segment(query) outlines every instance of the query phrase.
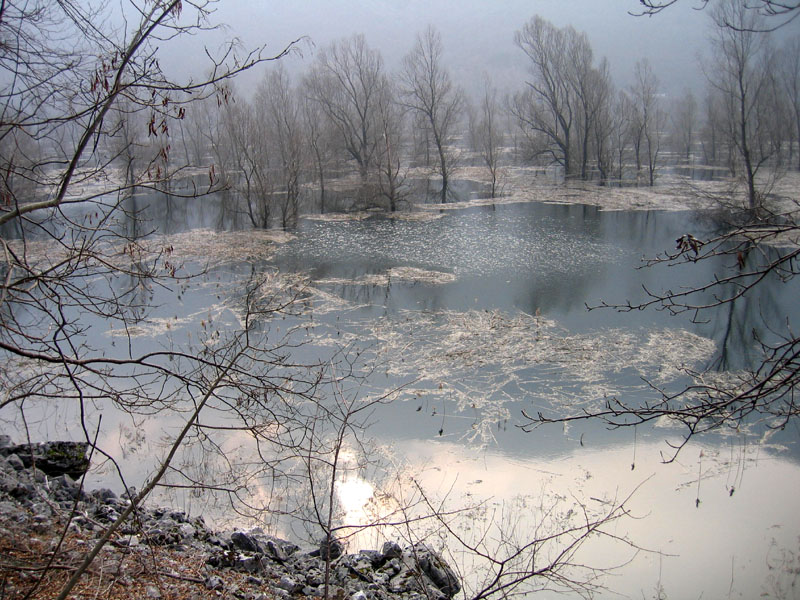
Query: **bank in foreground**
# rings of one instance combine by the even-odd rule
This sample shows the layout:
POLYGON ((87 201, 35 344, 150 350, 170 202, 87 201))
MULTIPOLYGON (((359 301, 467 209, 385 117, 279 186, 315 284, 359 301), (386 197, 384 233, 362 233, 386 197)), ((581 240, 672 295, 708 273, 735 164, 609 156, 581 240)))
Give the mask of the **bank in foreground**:
MULTIPOLYGON (((139 598, 174 599, 236 598, 246 600, 263 600, 293 597, 324 597, 357 600, 448 600, 461 590, 454 572, 438 554, 422 543, 404 548, 393 542, 386 542, 381 550, 344 554, 338 542, 324 543, 319 548, 309 551, 256 529, 221 533, 209 530, 201 517, 188 518, 184 512, 167 508, 140 507, 101 552, 69 597, 115 600, 139 598)), ((85 492, 69 474, 76 475, 74 462, 43 463, 44 471, 30 461, 56 452, 49 447, 12 446, 7 436, 0 436, 0 557, 0 598, 54 599, 103 532, 130 503, 107 488, 85 492)))

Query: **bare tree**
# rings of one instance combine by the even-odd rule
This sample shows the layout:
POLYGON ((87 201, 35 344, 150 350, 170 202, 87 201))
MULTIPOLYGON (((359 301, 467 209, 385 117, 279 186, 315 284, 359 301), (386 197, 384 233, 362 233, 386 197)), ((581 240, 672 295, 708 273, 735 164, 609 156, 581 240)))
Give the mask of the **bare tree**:
POLYGON ((302 101, 302 117, 307 139, 317 183, 319 187, 319 201, 320 213, 326 213, 326 170, 334 145, 334 133, 331 122, 326 119, 320 119, 317 109, 317 105, 310 95, 308 88, 308 80, 304 80, 301 85, 302 101))
POLYGON ((792 135, 789 136, 789 160, 791 161, 795 143, 798 145, 797 167, 800 171, 800 36, 795 36, 786 43, 779 56, 780 80, 786 95, 791 121, 794 125, 792 135))
POLYGON ((378 127, 378 98, 386 81, 383 71, 383 61, 379 52, 369 48, 363 35, 356 35, 350 38, 341 40, 320 51, 307 77, 306 84, 310 96, 336 128, 342 148, 357 164, 361 187, 361 201, 365 203, 372 193, 369 189, 371 175, 374 168, 381 134, 378 127))
POLYGON ((674 103, 672 114, 673 143, 675 150, 680 152, 684 157, 686 161, 691 161, 692 150, 696 134, 697 112, 697 102, 691 90, 686 89, 683 95, 674 103))
MULTIPOLYGON (((634 552, 638 549, 631 541, 613 532, 615 521, 629 516, 625 504, 630 498, 615 500, 598 512, 579 502, 562 517, 544 527, 536 526, 537 535, 530 537, 521 521, 519 507, 494 504, 494 508, 479 506, 473 508, 486 514, 484 521, 465 526, 461 520, 461 511, 446 511, 446 499, 432 499, 416 480, 416 490, 430 514, 436 528, 448 541, 446 553, 452 564, 458 565, 463 585, 463 596, 472 600, 523 597, 546 589, 590 597, 602 588, 601 576, 613 570, 593 567, 580 559, 580 549, 595 540, 606 538, 627 546, 634 552)), ((522 509, 526 515, 541 513, 555 516, 557 501, 543 500, 538 508, 533 501, 522 509)))
POLYGON ((619 103, 625 96, 621 94, 615 94, 610 78, 606 78, 604 83, 603 100, 597 109, 592 120, 591 140, 601 185, 606 184, 610 178, 614 176, 616 166, 618 179, 622 179, 622 165, 624 158, 628 129, 625 123, 630 115, 619 103))
POLYGON ((484 88, 477 111, 470 115, 470 144, 473 150, 477 153, 489 172, 491 184, 490 198, 496 198, 500 172, 500 157, 503 147, 505 134, 496 89, 487 78, 484 82, 484 88))
POLYGON ((616 99, 611 108, 612 113, 611 122, 611 137, 610 144, 613 149, 615 158, 617 171, 616 175, 618 180, 622 180, 624 176, 624 171, 628 148, 632 141, 632 135, 634 115, 631 98, 626 90, 619 90, 616 99))
POLYGON ((715 6, 712 16, 714 20, 713 60, 708 70, 709 83, 722 93, 731 122, 732 142, 740 159, 746 188, 748 205, 751 210, 757 208, 760 202, 756 179, 760 168, 772 157, 773 149, 767 142, 769 137, 771 113, 768 106, 774 81, 770 75, 771 69, 772 52, 763 33, 757 31, 762 21, 757 13, 747 8, 745 0, 724 0, 715 6), (738 28, 727 27, 726 23, 736 23, 738 28))
POLYGON ((280 209, 281 226, 285 229, 297 220, 302 176, 306 161, 306 141, 302 124, 301 106, 297 90, 292 87, 288 73, 280 66, 268 74, 259 87, 255 100, 260 117, 266 121, 266 136, 270 147, 264 150, 273 152, 278 172, 277 178, 282 184, 276 203, 280 209))
POLYGON ((452 82, 449 72, 443 64, 443 46, 440 33, 431 26, 418 35, 414 48, 404 57, 401 77, 403 84, 403 96, 405 105, 427 123, 438 157, 437 169, 443 181, 440 196, 442 204, 447 201, 448 185, 453 168, 454 158, 451 145, 463 108, 463 94, 452 82))
POLYGON ((569 52, 567 36, 575 32, 571 28, 560 30, 544 19, 537 15, 519 31, 515 33, 515 44, 521 48, 531 62, 529 66, 531 78, 524 92, 515 94, 510 107, 522 130, 534 143, 534 153, 550 155, 554 161, 563 166, 566 178, 574 173, 574 159, 572 147, 573 131, 577 117, 573 104, 571 88, 566 78, 569 52))
POLYGON ((726 126, 726 119, 723 113, 723 103, 720 92, 709 85, 706 92, 702 120, 702 125, 700 138, 703 150, 703 157, 705 164, 716 165, 720 163, 720 156, 724 141, 728 138, 725 134, 726 126))
POLYGON ((595 125, 597 120, 607 106, 612 90, 608 61, 604 58, 597 69, 593 67, 593 53, 587 37, 583 34, 573 46, 572 66, 574 70, 571 80, 579 109, 578 129, 581 154, 580 178, 584 180, 589 179, 589 161, 591 157, 591 145, 593 134, 597 132, 595 125))
MULTIPOLYGON (((303 279, 262 272, 233 286, 240 294, 226 305, 230 327, 204 318, 194 341, 178 342, 166 334, 158 343, 136 344, 134 329, 146 325, 152 288, 170 289, 192 280, 184 261, 212 258, 212 253, 173 246, 168 239, 142 240, 117 227, 117 220, 137 217, 125 212, 124 201, 133 189, 159 189, 194 200, 220 185, 220 173, 210 164, 201 188, 195 173, 179 182, 186 166, 170 155, 172 125, 205 98, 222 113, 221 124, 243 140, 239 149, 256 150, 241 128, 257 131, 250 104, 235 98, 226 82, 240 71, 281 55, 213 58, 208 78, 176 80, 159 71, 157 46, 168 48, 172 39, 205 29, 211 5, 204 2, 144 0, 119 14, 116 4, 103 5, 96 14, 71 1, 2 3, 3 74, 0 78, 3 104, 0 139, 15 151, 2 154, 6 176, 0 215, 0 389, 0 411, 26 416, 30 405, 75 405, 77 430, 91 444, 90 421, 106 407, 133 416, 170 416, 179 421, 166 444, 164 455, 137 494, 127 489, 131 501, 85 555, 57 596, 65 599, 105 545, 157 486, 196 490, 215 489, 229 496, 238 511, 273 515, 298 512, 282 502, 304 458, 338 450, 370 402, 337 403, 322 392, 356 373, 353 367, 340 376, 318 363, 299 364, 292 357, 311 323, 302 321, 302 303, 310 294, 303 279), (133 179, 114 170, 122 135, 114 108, 140 113, 152 155, 125 164, 135 171, 133 179), (231 434, 254 451, 250 460, 238 462, 221 442, 231 434), (110 326, 121 332, 123 342, 110 348, 96 348, 110 326), (335 445, 328 447, 312 443, 326 418, 335 445), (266 481, 268 494, 252 494, 266 481), (107 23, 121 23, 118 31, 108 32, 107 23), (282 316, 297 324, 287 329, 282 316)), ((540 569, 518 575, 521 581, 548 574, 573 557, 575 548, 621 511, 616 506, 607 519, 591 517, 562 536, 566 549, 540 569)), ((332 531, 332 507, 321 504, 319 523, 332 531)), ((338 124, 343 135, 355 104, 344 103, 338 124)), ((547 543, 550 539, 519 548, 517 559, 547 543)), ((513 584, 504 580, 492 588, 499 597, 513 584)), ((380 65, 375 54, 365 51, 365 67, 380 65)), ((234 152, 228 174, 237 176, 239 152, 234 152)), ((96 443, 94 452, 111 458, 109 450, 96 443)), ((367 148, 363 164, 371 165, 374 150, 367 148)), ((377 122, 369 118, 361 124, 372 129, 377 122)), ((219 244, 212 249, 220 254, 228 249, 219 244)), ((323 463, 336 470, 335 460, 323 463)), ((332 98, 318 97, 323 106, 332 98)))
MULTIPOLYGON (((755 0, 746 4, 746 9, 752 11, 758 15, 770 18, 770 22, 757 23, 750 31, 774 31, 794 21, 800 13, 800 3, 796 0, 755 0)), ((641 12, 631 12, 637 16, 652 16, 675 4, 679 0, 638 0, 642 6, 641 12)), ((745 26, 732 20, 723 24, 728 28, 742 30, 750 25, 745 26)), ((699 8, 703 9, 709 4, 709 0, 698 0, 699 8)))
MULTIPOLYGON (((720 429, 744 427, 748 422, 761 421, 770 429, 781 429, 800 418, 800 407, 796 400, 796 391, 800 378, 800 339, 788 324, 780 332, 769 322, 766 326, 777 339, 770 342, 751 333, 752 341, 760 346, 762 359, 755 368, 738 373, 728 379, 709 373, 690 373, 694 382, 684 389, 670 392, 662 389, 659 399, 629 404, 616 399, 608 400, 604 406, 570 415, 551 418, 541 414, 524 413, 529 422, 524 428, 529 430, 545 423, 595 419, 604 421, 612 427, 627 427, 663 419, 682 427, 682 441, 671 443, 672 453, 667 458, 672 461, 693 436, 720 429)), ((721 306, 729 306, 752 295, 765 279, 776 277, 786 282, 797 276, 800 252, 795 245, 787 250, 773 247, 789 236, 796 235, 799 227, 795 211, 771 213, 770 225, 759 222, 726 229, 724 233, 702 240, 688 233, 678 238, 676 249, 647 262, 652 267, 701 262, 725 256, 729 265, 724 272, 707 283, 673 292, 648 290, 648 299, 641 303, 610 305, 604 303, 600 306, 625 311, 659 308, 674 314, 691 313, 696 320, 704 319, 705 311, 721 306)))
MULTIPOLYGON (((780 323, 764 314, 760 305, 758 317, 764 321, 761 332, 748 328, 748 341, 761 351, 756 366, 733 373, 686 372, 692 383, 680 390, 656 389, 658 398, 630 403, 614 398, 566 416, 525 413, 527 431, 547 423, 598 420, 613 428, 634 426, 662 419, 682 428, 680 441, 668 443, 672 450, 664 459, 673 460, 694 436, 713 431, 744 428, 753 421, 769 429, 782 429, 797 421, 800 411, 796 398, 800 372, 800 339, 788 317, 780 316, 780 323)), ((721 266, 710 281, 675 291, 647 289, 644 302, 602 303, 597 308, 610 308, 624 312, 652 308, 676 314, 691 314, 695 321, 705 320, 709 310, 726 309, 727 321, 720 365, 726 365, 725 347, 731 326, 731 315, 737 302, 749 302, 767 280, 789 283, 799 274, 796 237, 799 228, 796 198, 776 198, 768 205, 764 204, 745 163, 745 178, 752 183, 744 195, 745 211, 734 192, 718 199, 726 206, 718 233, 702 240, 687 232, 676 239, 676 248, 645 263, 652 268, 714 261, 721 266)), ((719 138, 725 136, 743 164, 743 146, 747 145, 752 168, 764 164, 765 153, 775 153, 775 142, 766 133, 766 126, 774 111, 774 92, 768 92, 772 70, 769 50, 762 37, 766 28, 758 9, 780 10, 777 3, 722 2, 714 5, 716 61, 709 70, 713 87, 707 103, 707 155, 716 156, 719 138)), ((796 10, 796 5, 786 4, 786 16, 796 10)), ((662 9, 673 2, 651 4, 662 9)))
MULTIPOLYGON (((204 337, 197 346, 142 348, 133 341, 133 330, 146 319, 155 287, 179 285, 187 280, 173 246, 142 239, 138 228, 127 228, 120 223, 142 218, 127 202, 133 192, 150 189, 196 199, 204 192, 172 153, 172 134, 176 124, 205 97, 224 104, 226 82, 242 71, 284 55, 288 48, 273 56, 256 52, 237 56, 234 43, 222 48, 221 55, 208 50, 207 77, 171 77, 160 70, 158 59, 174 40, 208 29, 213 3, 204 1, 140 1, 121 11, 116 3, 88 3, 60 1, 3 2, 0 6, 0 141, 3 145, 3 200, 0 207, 0 386, 4 391, 0 404, 4 419, 24 418, 35 405, 58 411, 77 406, 73 431, 91 444, 90 424, 105 407, 122 414, 191 414, 172 441, 170 452, 140 494, 133 494, 130 512, 162 479, 175 453, 197 429, 198 415, 214 403, 232 407, 257 389, 290 393, 274 361, 281 353, 262 336, 265 321, 294 302, 297 293, 284 289, 283 301, 264 309, 263 286, 256 285, 247 291, 241 329, 227 337, 204 322, 204 337), (127 343, 97 348, 109 326, 128 333, 127 343)), ((316 385, 314 373, 295 370, 291 393, 305 394, 316 385)), ((64 598, 114 530, 109 529, 59 595, 64 598)), ((215 170, 208 168, 208 189, 219 184, 215 170)), ((108 456, 111 449, 96 445, 95 455, 108 456)))
POLYGON ((396 100, 400 91, 391 82, 387 81, 382 88, 382 92, 378 99, 378 110, 379 128, 381 135, 378 156, 378 184, 381 195, 388 201, 390 212, 395 212, 399 204, 407 197, 404 189, 405 175, 405 170, 402 159, 405 139, 405 114, 400 104, 396 100))
POLYGON ((536 16, 515 34, 515 42, 530 60, 529 67, 531 78, 525 91, 514 96, 510 107, 520 126, 532 142, 535 154, 548 156, 563 167, 567 178, 576 176, 587 180, 592 136, 595 131, 594 122, 609 101, 611 88, 607 62, 603 60, 598 68, 594 66, 593 51, 585 33, 580 33, 570 26, 558 28, 540 16, 536 16))
POLYGON ((641 59, 635 66, 635 82, 631 90, 635 117, 637 168, 640 169, 640 152, 644 149, 648 170, 648 181, 650 186, 655 185, 655 178, 660 150, 662 131, 665 121, 665 115, 660 105, 658 88, 659 83, 647 59, 641 59))
POLYGON ((263 230, 270 226, 276 182, 271 164, 274 158, 264 116, 256 111, 255 106, 243 99, 235 100, 229 92, 218 108, 218 118, 214 128, 208 131, 215 163, 215 176, 220 178, 220 187, 233 191, 236 195, 236 200, 243 200, 246 213, 252 226, 263 230))

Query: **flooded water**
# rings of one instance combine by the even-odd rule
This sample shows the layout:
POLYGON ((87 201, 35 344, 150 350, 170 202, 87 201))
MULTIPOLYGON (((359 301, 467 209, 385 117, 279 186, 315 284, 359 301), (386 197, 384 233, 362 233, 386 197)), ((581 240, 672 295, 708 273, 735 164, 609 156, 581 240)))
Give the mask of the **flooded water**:
POLYGON ((758 432, 712 436, 685 449, 675 464, 660 464, 679 432, 645 428, 610 431, 600 424, 521 431, 522 411, 558 414, 581 407, 597 407, 609 396, 632 402, 655 396, 643 378, 672 391, 686 383, 680 368, 750 367, 758 357, 751 332, 768 336, 764 319, 783 314, 797 322, 797 287, 774 282, 738 305, 705 314, 702 324, 654 310, 627 313, 586 309, 586 305, 644 300, 644 288, 656 291, 694 285, 735 266, 720 262, 682 267, 641 269, 641 259, 674 247, 675 239, 687 231, 701 237, 716 225, 681 212, 603 212, 588 206, 517 204, 432 213, 429 220, 415 221, 381 217, 349 221, 305 220, 295 240, 282 246, 274 260, 282 271, 307 271, 316 285, 346 302, 347 309, 333 315, 338 336, 349 335, 374 348, 384 362, 374 384, 378 388, 407 383, 398 400, 376 411, 371 431, 428 484, 463 501, 480 497, 505 508, 525 503, 530 514, 556 497, 601 503, 633 493, 630 507, 640 520, 618 526, 638 544, 654 553, 602 547, 583 560, 608 565, 633 561, 604 583, 624 597, 656 597, 659 584, 668 597, 750 597, 787 591, 787 575, 777 563, 797 556, 800 520, 792 509, 800 487, 796 428, 782 435, 783 453, 758 445, 758 432))
MULTIPOLYGON (((612 396, 631 403, 656 396, 643 379, 674 392, 687 382, 680 369, 736 369, 753 365, 759 356, 751 332, 768 337, 768 320, 782 314, 797 322, 797 286, 773 282, 738 304, 703 315, 702 323, 656 311, 587 310, 586 305, 644 300, 644 288, 656 291, 694 285, 734 267, 721 261, 683 267, 641 269, 641 259, 674 247, 675 239, 687 231, 701 238, 716 225, 685 212, 603 212, 588 206, 518 204, 431 213, 430 220, 414 221, 381 217, 348 221, 304 220, 295 240, 281 247, 274 261, 283 271, 307 271, 316 285, 344 301, 346 309, 331 315, 337 335, 357 339, 384 361, 373 384, 377 389, 406 384, 397 401, 376 411, 371 431, 421 480, 457 502, 479 498, 532 515, 555 499, 601 505, 634 493, 629 505, 637 519, 616 529, 650 552, 600 545, 583 557, 587 564, 627 565, 603 582, 624 597, 657 597, 659 590, 669 597, 743 597, 792 595, 790 563, 797 557, 800 520, 791 508, 800 489, 796 427, 759 445, 759 432, 726 432, 687 446, 674 464, 661 464, 680 432, 648 428, 610 431, 600 424, 521 431, 522 411, 555 415, 598 406, 612 396)), ((356 494, 351 511, 362 502, 356 494)))
MULTIPOLYGON (((249 243, 249 259, 212 266, 202 280, 171 290, 152 290, 150 328, 134 333, 133 346, 163 343, 167 320, 170 340, 192 335, 212 320, 217 328, 237 325, 227 302, 253 274, 276 268, 283 274, 307 274, 312 295, 303 318, 314 320, 295 352, 297 360, 325 361, 333 350, 346 347, 372 368, 357 393, 375 397, 397 388, 396 399, 373 410, 369 435, 395 466, 453 507, 482 501, 491 511, 469 513, 474 532, 490 513, 512 520, 518 533, 543 532, 578 517, 582 506, 592 513, 632 495, 628 506, 634 518, 614 522, 612 532, 638 546, 606 541, 588 545, 575 562, 600 568, 624 565, 599 581, 610 589, 600 597, 658 598, 793 597, 800 545, 800 520, 795 509, 800 489, 800 433, 795 425, 766 437, 763 429, 719 432, 687 446, 673 463, 661 464, 681 431, 653 426, 610 430, 599 423, 544 427, 525 433, 523 412, 556 416, 599 407, 610 397, 631 403, 659 397, 653 386, 676 392, 689 382, 683 370, 733 370, 755 365, 759 355, 752 333, 768 340, 776 323, 799 322, 798 282, 767 281, 735 304, 704 313, 702 322, 656 310, 624 312, 586 307, 644 301, 647 290, 659 291, 697 285, 738 266, 720 260, 676 267, 641 268, 643 259, 674 248, 676 238, 688 231, 700 239, 718 225, 688 212, 626 211, 604 212, 592 206, 522 203, 442 210, 432 206, 412 215, 302 219, 292 238, 261 256, 256 249, 272 244, 245 230, 235 235, 249 243)), ((212 239, 218 226, 234 230, 244 226, 222 210, 175 205, 151 214, 153 228, 169 233, 200 226, 212 228, 188 234, 212 239)), ((342 475, 338 489, 347 525, 362 525, 380 482, 356 467, 342 475)), ((455 554, 473 584, 478 585, 481 567, 455 554)), ((111 446, 124 429, 110 427, 106 440, 111 446)), ((142 437, 158 437, 159 425, 150 423, 142 437)), ((120 455, 123 464, 134 464, 140 458, 120 455)), ((367 533, 357 543, 379 543, 367 533)), ((116 336, 105 327, 104 340, 116 336)))

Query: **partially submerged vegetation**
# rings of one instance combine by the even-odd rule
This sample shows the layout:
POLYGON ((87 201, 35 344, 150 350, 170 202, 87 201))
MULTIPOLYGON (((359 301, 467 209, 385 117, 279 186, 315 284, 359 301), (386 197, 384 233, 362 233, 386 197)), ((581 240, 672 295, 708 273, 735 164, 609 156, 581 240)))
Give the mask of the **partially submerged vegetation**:
POLYGON ((656 74, 645 60, 635 66, 635 85, 616 91, 606 60, 596 61, 586 35, 535 16, 515 36, 530 69, 506 107, 514 127, 504 127, 498 93, 488 81, 481 100, 465 115, 466 98, 443 62, 442 39, 433 27, 419 35, 396 75, 386 72, 381 55, 359 34, 321 47, 301 81, 280 66, 267 72, 252 97, 234 88, 233 77, 293 52, 296 42, 271 55, 263 48, 241 54, 235 41, 210 52, 203 78, 165 73, 157 59, 163 45, 208 29, 214 3, 146 0, 121 14, 114 3, 4 2, 0 11, 1 80, 0 159, 0 405, 4 427, 18 427, 28 437, 63 426, 92 449, 93 458, 128 496, 91 540, 69 534, 70 508, 48 565, 10 568, 30 593, 47 582, 62 550, 77 558, 47 594, 69 598, 142 503, 160 486, 203 499, 213 492, 239 514, 275 526, 286 521, 327 548, 321 594, 329 598, 334 539, 366 528, 395 527, 415 549, 421 537, 435 534, 482 565, 482 579, 468 591, 471 600, 520 594, 544 588, 592 594, 602 571, 575 558, 585 542, 606 536, 628 545, 613 527, 626 513, 622 497, 592 510, 578 500, 570 517, 520 532, 512 515, 481 513, 485 503, 451 509, 416 481, 382 496, 384 512, 364 523, 349 523, 340 493, 344 473, 381 468, 365 434, 376 409, 399 398, 451 403, 475 421, 463 437, 487 444, 520 395, 539 397, 555 414, 527 413, 528 425, 594 419, 619 427, 666 421, 683 427, 685 438, 722 428, 744 429, 750 419, 764 419, 770 427, 782 428, 797 418, 798 339, 789 326, 777 342, 760 340, 764 361, 753 370, 720 378, 691 372, 713 350, 711 341, 679 328, 638 334, 615 329, 575 336, 542 315, 496 311, 410 311, 368 322, 367 350, 361 332, 345 328, 370 302, 348 301, 329 287, 387 288, 395 282, 445 288, 462 273, 395 264, 367 277, 311 280, 264 267, 304 214, 356 223, 384 211, 394 219, 435 223, 443 210, 505 202, 591 203, 605 209, 718 208, 729 220, 718 236, 700 240, 687 231, 658 263, 681 264, 722 257, 732 262, 726 277, 690 289, 649 291, 646 301, 612 307, 701 313, 710 306, 695 300, 698 291, 717 293, 711 305, 730 305, 771 274, 788 281, 798 274, 796 173, 782 180, 771 176, 793 167, 798 135, 780 123, 798 120, 798 89, 763 76, 775 67, 790 81, 798 74, 796 44, 780 55, 763 42, 753 6, 730 0, 716 14, 715 70, 701 136, 691 94, 676 100, 669 129, 656 74), (644 376, 657 385, 689 381, 681 392, 627 403, 607 372, 644 376), (211 195, 220 204, 213 229, 158 231, 151 213, 203 212, 211 195), (699 162, 726 169, 730 178, 701 185, 665 174, 666 134, 670 130, 671 168, 694 170, 699 162), (200 288, 214 291, 217 300, 179 315, 170 303, 154 301, 159 290, 176 301, 200 288), (146 451, 152 460, 134 490, 119 456, 146 451), (459 537, 455 520, 466 510, 485 515, 474 538, 459 537), (569 386, 542 384, 542 371, 568 372, 569 386), (370 378, 379 372, 391 383, 377 390, 370 378), (224 281, 212 280, 216 270, 234 273, 224 281), (761 252, 766 245, 782 245, 784 253, 761 252), (345 320, 339 329, 319 317, 345 320))

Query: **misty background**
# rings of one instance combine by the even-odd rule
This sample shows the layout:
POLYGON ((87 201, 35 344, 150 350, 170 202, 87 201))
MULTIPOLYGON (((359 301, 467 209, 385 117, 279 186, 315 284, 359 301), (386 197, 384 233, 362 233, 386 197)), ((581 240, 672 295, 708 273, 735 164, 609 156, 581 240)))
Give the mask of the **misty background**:
MULTIPOLYGON (((514 33, 537 14, 560 28, 569 25, 587 34, 597 61, 604 56, 609 59, 613 80, 618 87, 627 87, 632 83, 635 63, 644 58, 649 60, 661 84, 663 95, 678 96, 687 88, 701 96, 705 83, 700 58, 708 49, 707 37, 712 23, 707 11, 699 11, 700 2, 680 2, 655 16, 633 16, 641 10, 636 0, 511 0, 500 2, 473 0, 344 0, 333 2, 326 0, 303 0, 296 2, 270 3, 222 2, 211 17, 211 24, 224 24, 224 28, 213 35, 184 39, 185 52, 162 57, 162 66, 184 70, 204 64, 204 45, 213 51, 215 35, 219 42, 232 36, 240 40, 242 49, 265 45, 268 52, 277 53, 293 40, 306 36, 308 42, 301 45, 302 56, 295 55, 282 61, 290 73, 297 75, 305 71, 317 51, 331 42, 358 33, 363 33, 369 46, 381 52, 388 73, 399 70, 402 57, 409 52, 419 32, 429 25, 436 26, 442 37, 445 61, 455 82, 472 97, 478 95, 486 73, 502 93, 518 89, 527 73, 527 59, 513 41, 514 33)), ((237 88, 245 94, 257 85, 263 69, 245 73, 237 81, 237 88)))

